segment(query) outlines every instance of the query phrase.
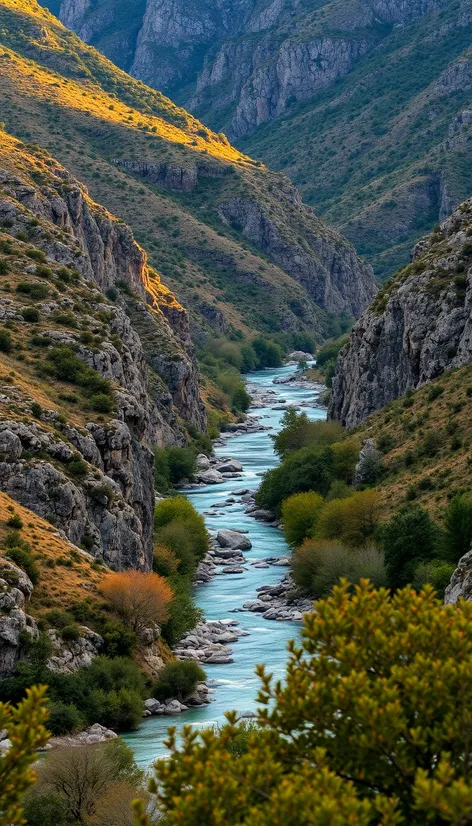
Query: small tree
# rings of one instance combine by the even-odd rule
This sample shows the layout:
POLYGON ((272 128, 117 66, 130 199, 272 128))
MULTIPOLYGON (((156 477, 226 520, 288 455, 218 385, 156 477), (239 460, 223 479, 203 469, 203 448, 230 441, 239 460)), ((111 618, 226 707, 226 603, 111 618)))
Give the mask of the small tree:
POLYGON ((45 727, 47 716, 44 687, 36 687, 26 691, 26 698, 14 709, 8 704, 0 703, 0 729, 6 729, 11 745, 9 749, 0 756, 0 826, 20 826, 23 822, 21 800, 25 792, 36 781, 36 773, 30 768, 37 759, 36 750, 46 744, 49 735, 45 727))
MULTIPOLYGON (((407 588, 393 596, 383 589, 377 591, 365 581, 350 594, 347 583, 336 588, 332 596, 318 603, 316 612, 305 615, 301 646, 291 645, 285 680, 276 681, 260 667, 258 672, 262 682, 257 729, 249 734, 248 747, 238 754, 231 746, 238 738, 237 714, 228 715, 229 725, 199 734, 187 727, 182 742, 172 730, 168 742, 170 757, 156 763, 157 782, 152 782, 166 825, 224 826, 377 826, 469 824, 471 819, 470 739, 472 730, 472 603, 444 607, 429 588, 418 594, 407 588)), ((143 805, 136 804, 138 824, 147 823, 143 805)))
POLYGON ((282 503, 282 519, 284 534, 289 545, 296 546, 300 544, 306 537, 311 536, 316 526, 319 514, 323 508, 324 500, 320 495, 313 491, 303 493, 295 494, 291 496, 282 503))
POLYGON ((168 613, 168 607, 173 595, 172 589, 163 577, 153 573, 146 573, 133 570, 107 574, 101 585, 101 591, 112 609, 118 614, 126 626, 137 634, 156 623, 162 623, 166 620, 168 613))
POLYGON ((472 494, 466 495, 457 495, 453 497, 444 514, 444 524, 445 532, 444 541, 447 558, 450 562, 455 563, 471 549, 472 541, 472 494))
POLYGON ((382 529, 382 533, 389 586, 393 588, 399 588, 413 581, 416 569, 421 562, 427 562, 434 557, 438 538, 438 530, 427 511, 416 505, 408 508, 393 517, 382 529))

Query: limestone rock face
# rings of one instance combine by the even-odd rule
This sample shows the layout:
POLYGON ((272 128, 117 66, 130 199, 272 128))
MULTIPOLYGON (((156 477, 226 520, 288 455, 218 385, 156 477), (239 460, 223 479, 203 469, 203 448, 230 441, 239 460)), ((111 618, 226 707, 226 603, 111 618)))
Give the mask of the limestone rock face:
POLYGON ((461 599, 470 600, 472 597, 472 551, 470 551, 460 559, 457 567, 452 576, 450 583, 446 589, 445 594, 445 604, 455 604, 461 599))
POLYGON ((80 636, 77 640, 71 641, 66 641, 61 638, 60 633, 51 628, 48 632, 53 648, 53 653, 46 665, 50 670, 62 673, 73 673, 83 667, 89 666, 94 658, 99 652, 104 642, 102 637, 83 625, 80 629, 80 636))
POLYGON ((472 201, 468 200, 441 225, 440 229, 419 243, 414 251, 412 264, 400 272, 395 279, 380 292, 369 309, 363 314, 353 329, 349 342, 340 354, 333 384, 329 415, 349 428, 355 426, 372 413, 402 395, 409 388, 414 389, 440 376, 444 371, 467 364, 472 360, 472 265, 470 235, 472 224, 472 201))
POLYGON ((16 663, 20 656, 25 634, 33 641, 39 638, 39 632, 35 620, 25 612, 25 606, 30 597, 33 590, 33 586, 28 576, 19 567, 3 558, 0 562, 0 675, 7 675, 13 671, 16 663))

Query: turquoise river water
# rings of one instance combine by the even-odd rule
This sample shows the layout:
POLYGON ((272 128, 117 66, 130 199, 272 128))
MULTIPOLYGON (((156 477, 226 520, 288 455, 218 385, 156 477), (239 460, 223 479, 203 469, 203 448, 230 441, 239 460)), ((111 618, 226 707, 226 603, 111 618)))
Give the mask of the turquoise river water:
MULTIPOLYGON (((255 520, 244 514, 245 505, 238 503, 224 509, 224 515, 205 517, 209 532, 235 528, 247 530, 253 546, 245 555, 248 566, 242 575, 217 575, 209 583, 196 588, 195 595, 197 603, 208 620, 229 618, 238 620, 242 629, 250 633, 232 644, 234 663, 205 666, 210 686, 216 689, 213 702, 208 707, 192 709, 175 717, 155 717, 146 719, 137 730, 126 735, 124 739, 133 750, 138 764, 148 766, 158 757, 167 753, 163 744, 168 726, 188 724, 204 728, 223 722, 225 711, 235 709, 240 713, 256 710, 256 698, 259 682, 254 672, 256 664, 264 663, 273 674, 281 678, 285 667, 287 642, 297 637, 301 628, 298 623, 263 620, 259 614, 247 612, 232 614, 232 609, 241 608, 244 602, 257 597, 256 590, 259 586, 276 584, 283 576, 286 569, 274 566, 265 569, 251 568, 249 563, 270 556, 287 554, 287 546, 281 532, 275 528, 255 520)), ((200 513, 207 511, 212 504, 226 499, 231 491, 245 487, 253 489, 259 485, 261 473, 279 464, 270 435, 278 432, 284 411, 271 408, 282 400, 296 405, 314 398, 313 387, 272 384, 274 379, 290 375, 296 369, 293 365, 280 368, 261 371, 250 374, 250 384, 255 385, 262 391, 275 390, 277 394, 270 406, 254 410, 264 426, 271 426, 271 430, 231 437, 215 450, 216 456, 229 456, 242 462, 244 471, 240 479, 231 479, 220 485, 204 487, 188 492, 188 498, 200 513)), ((302 407, 311 419, 323 419, 327 415, 323 406, 302 407)))

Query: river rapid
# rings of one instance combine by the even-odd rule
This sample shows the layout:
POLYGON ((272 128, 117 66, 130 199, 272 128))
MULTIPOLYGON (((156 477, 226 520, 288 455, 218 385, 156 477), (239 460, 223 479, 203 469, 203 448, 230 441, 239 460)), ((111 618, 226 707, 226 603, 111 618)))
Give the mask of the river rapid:
MULTIPOLYGON (((204 728, 223 723, 225 711, 235 709, 240 713, 255 711, 259 681, 254 672, 256 665, 262 663, 277 677, 283 676, 287 655, 287 641, 299 637, 300 623, 264 620, 259 614, 246 611, 233 613, 247 601, 256 598, 258 586, 278 584, 287 570, 273 565, 264 569, 251 567, 250 563, 269 557, 286 555, 288 550, 281 531, 262 522, 257 521, 244 513, 245 504, 238 502, 213 515, 205 515, 207 528, 212 534, 222 529, 239 529, 247 531, 253 546, 251 550, 244 553, 247 569, 240 575, 218 574, 208 583, 195 588, 195 599, 207 620, 231 619, 240 621, 240 628, 249 632, 232 645, 234 661, 229 664, 205 666, 210 687, 215 690, 212 703, 205 707, 190 709, 175 717, 151 717, 143 721, 138 729, 123 738, 132 749, 138 764, 147 768, 156 758, 167 754, 163 743, 169 726, 189 724, 204 728)), ((274 384, 273 380, 290 376, 297 369, 292 365, 251 373, 248 385, 257 388, 257 392, 276 391, 269 406, 250 411, 269 430, 233 436, 214 446, 217 457, 229 456, 240 461, 244 469, 240 478, 227 480, 223 484, 206 486, 187 492, 188 498, 200 514, 206 512, 212 504, 226 500, 232 491, 242 488, 255 489, 260 483, 262 473, 278 464, 270 435, 280 431, 284 409, 273 410, 273 406, 284 400, 289 404, 296 405, 313 400, 316 390, 313 385, 301 386, 274 384)), ((301 408, 312 419, 324 419, 327 411, 322 405, 301 408)))

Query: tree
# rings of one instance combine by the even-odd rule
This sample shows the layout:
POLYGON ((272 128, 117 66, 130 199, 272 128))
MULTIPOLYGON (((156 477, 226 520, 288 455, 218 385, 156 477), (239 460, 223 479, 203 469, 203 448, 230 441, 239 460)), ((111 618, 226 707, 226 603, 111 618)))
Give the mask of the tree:
POLYGON ((21 800, 25 792, 36 781, 36 773, 30 768, 37 759, 36 750, 46 745, 49 736, 45 726, 47 715, 45 700, 45 687, 35 687, 27 690, 25 699, 14 709, 9 703, 0 703, 0 729, 6 729, 11 745, 9 749, 0 756, 0 826, 20 826, 23 822, 21 800))
POLYGON ((309 491, 304 493, 294 494, 283 502, 281 511, 284 534, 289 545, 294 546, 300 545, 306 537, 311 536, 316 526, 319 514, 324 506, 324 500, 320 495, 313 491, 309 491))
POLYGON ((344 435, 344 430, 338 422, 316 421, 311 421, 304 412, 298 413, 293 409, 289 409, 284 414, 282 421, 282 428, 278 434, 272 437, 275 451, 281 458, 285 458, 289 453, 308 446, 328 445, 340 441, 344 435))
POLYGON ((282 501, 295 493, 313 490, 322 496, 326 496, 333 480, 333 457, 330 446, 314 448, 304 448, 293 453, 278 467, 269 471, 265 474, 256 496, 256 502, 260 507, 279 512, 282 501))
POLYGON ((464 555, 471 549, 472 539, 472 494, 454 496, 447 508, 444 514, 444 526, 445 530, 444 541, 447 558, 450 562, 457 564, 460 558, 464 555))
MULTIPOLYGON (((187 727, 182 742, 172 730, 168 742, 170 757, 157 763, 151 790, 156 794, 166 825, 219 826, 327 826, 400 826, 470 824, 472 792, 470 739, 472 731, 472 603, 442 606, 429 587, 419 594, 407 588, 392 595, 384 589, 376 590, 365 580, 351 594, 347 584, 336 587, 332 596, 317 603, 317 611, 304 616, 304 630, 300 647, 291 642, 285 679, 276 681, 260 667, 258 728, 249 734, 248 748, 238 755, 230 750, 238 735, 237 713, 228 714, 229 724, 218 730, 206 730, 201 735, 187 727)), ((137 824, 146 824, 143 804, 136 804, 137 824)))
POLYGON ((438 530, 428 513, 418 505, 414 505, 407 508, 392 518, 382 529, 382 534, 389 587, 400 588, 413 581, 415 570, 421 562, 426 562, 434 558, 438 537, 438 530))
POLYGON ((27 811, 41 811, 44 802, 53 801, 58 815, 63 817, 63 821, 66 826, 88 824, 121 826, 120 822, 127 826, 131 819, 123 810, 141 790, 142 774, 136 766, 132 752, 119 738, 105 743, 80 747, 59 748, 49 753, 38 769, 38 783, 27 799, 27 811), (109 815, 115 809, 116 821, 110 821, 109 815))
POLYGON ((198 682, 203 682, 206 678, 206 674, 197 662, 189 660, 190 661, 177 661, 168 663, 159 674, 158 680, 155 686, 155 696, 159 699, 164 700, 168 698, 175 697, 183 702, 193 693, 198 682))
POLYGON ((156 574, 132 570, 107 574, 101 584, 101 590, 110 607, 118 614, 126 626, 137 634, 156 623, 161 623, 166 620, 168 613, 168 607, 173 595, 172 589, 163 577, 156 574))

